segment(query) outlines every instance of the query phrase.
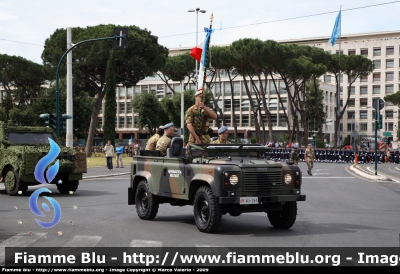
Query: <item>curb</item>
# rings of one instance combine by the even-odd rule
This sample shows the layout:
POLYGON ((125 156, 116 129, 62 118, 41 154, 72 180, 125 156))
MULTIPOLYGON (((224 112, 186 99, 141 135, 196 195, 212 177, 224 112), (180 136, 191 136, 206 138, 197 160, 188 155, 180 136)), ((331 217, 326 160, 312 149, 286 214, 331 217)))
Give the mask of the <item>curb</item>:
POLYGON ((392 181, 392 179, 388 177, 385 177, 381 175, 373 175, 366 172, 361 168, 360 168, 356 165, 351 165, 349 169, 351 171, 364 178, 377 181, 392 181))
POLYGON ((118 173, 103 175, 91 176, 83 177, 82 180, 90 179, 99 178, 108 177, 112 177, 124 175, 130 174, 130 172, 126 172, 124 173, 118 173))

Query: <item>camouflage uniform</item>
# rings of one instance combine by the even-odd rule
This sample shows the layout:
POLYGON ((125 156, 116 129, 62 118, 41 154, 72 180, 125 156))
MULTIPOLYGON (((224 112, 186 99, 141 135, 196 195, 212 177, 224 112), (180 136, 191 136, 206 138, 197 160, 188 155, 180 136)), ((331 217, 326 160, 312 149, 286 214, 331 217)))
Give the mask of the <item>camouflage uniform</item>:
POLYGON ((297 164, 298 166, 298 162, 300 158, 299 155, 299 151, 295 149, 293 149, 291 153, 290 158, 296 166, 297 164))
POLYGON ((157 143, 160 138, 160 135, 159 134, 155 134, 147 141, 146 145, 145 150, 155 150, 156 148, 157 143))
POLYGON ((315 158, 314 150, 309 148, 308 147, 305 151, 305 155, 308 168, 308 174, 310 175, 312 174, 313 162, 315 158))
POLYGON ((211 142, 211 144, 231 144, 229 141, 221 142, 220 138, 218 138, 218 139, 211 142))
MULTIPOLYGON (((201 124, 203 118, 202 115, 203 110, 195 105, 194 105, 188 109, 185 114, 185 122, 186 124, 191 123, 197 135, 198 135, 199 137, 202 126, 202 122, 201 124)), ((211 139, 208 133, 209 126, 209 120, 207 120, 206 123, 203 134, 202 135, 202 141, 201 139, 202 144, 209 144, 211 139)), ((195 143, 195 140, 191 133, 189 136, 188 143, 195 143)), ((210 111, 214 112, 212 109, 208 108, 210 111)))
POLYGON ((171 143, 172 139, 165 134, 158 140, 156 147, 156 150, 159 150, 161 152, 161 156, 166 156, 167 147, 168 149, 171 145, 171 143))

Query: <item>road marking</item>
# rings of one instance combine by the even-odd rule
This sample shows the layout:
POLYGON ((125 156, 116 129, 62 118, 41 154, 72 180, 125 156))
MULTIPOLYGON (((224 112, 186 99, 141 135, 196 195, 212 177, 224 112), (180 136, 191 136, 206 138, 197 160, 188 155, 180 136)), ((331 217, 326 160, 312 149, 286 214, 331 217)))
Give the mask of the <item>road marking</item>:
POLYGON ((160 241, 156 241, 138 240, 132 240, 130 244, 130 247, 162 247, 162 242, 160 241))
POLYGON ((5 261, 5 247, 24 247, 29 245, 35 242, 40 239, 48 233, 35 233, 31 235, 30 235, 26 233, 20 233, 0 243, 0 265, 4 265, 5 261))
POLYGON ((63 247, 93 247, 97 245, 97 243, 103 238, 100 236, 90 236, 76 235, 78 236, 74 236, 73 239, 66 243, 63 247))

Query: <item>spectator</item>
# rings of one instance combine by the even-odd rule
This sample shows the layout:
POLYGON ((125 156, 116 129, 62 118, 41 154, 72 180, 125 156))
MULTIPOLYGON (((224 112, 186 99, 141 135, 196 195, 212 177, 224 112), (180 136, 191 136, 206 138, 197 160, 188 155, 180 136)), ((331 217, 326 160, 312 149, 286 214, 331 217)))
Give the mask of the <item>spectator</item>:
POLYGON ((117 165, 116 168, 124 168, 123 161, 122 159, 124 147, 119 144, 117 144, 116 147, 115 152, 116 150, 116 161, 117 165))
POLYGON ((113 163, 112 161, 114 153, 114 148, 112 144, 111 145, 111 140, 108 140, 108 141, 105 147, 104 148, 106 159, 108 170, 111 171, 113 170, 113 163))

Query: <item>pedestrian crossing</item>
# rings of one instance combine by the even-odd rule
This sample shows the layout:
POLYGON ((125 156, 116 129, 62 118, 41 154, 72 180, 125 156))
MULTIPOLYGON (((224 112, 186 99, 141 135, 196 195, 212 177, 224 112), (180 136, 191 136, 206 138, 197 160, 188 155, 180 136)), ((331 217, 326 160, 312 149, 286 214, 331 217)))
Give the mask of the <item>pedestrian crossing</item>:
MULTIPOLYGON (((0 243, 0 266, 5 266, 5 247, 19 247, 23 248, 28 247, 33 247, 34 243, 45 238, 48 233, 38 233, 32 232, 31 234, 25 233, 20 233, 7 239, 0 243)), ((80 235, 75 235, 65 243, 61 245, 58 252, 62 252, 63 248, 78 247, 84 247, 88 248, 97 247, 102 247, 100 242, 103 238, 102 236, 80 235)), ((129 242, 129 247, 163 247, 163 241, 145 240, 134 239, 129 242)), ((219 247, 219 246, 200 244, 195 244, 194 247, 219 247)))

